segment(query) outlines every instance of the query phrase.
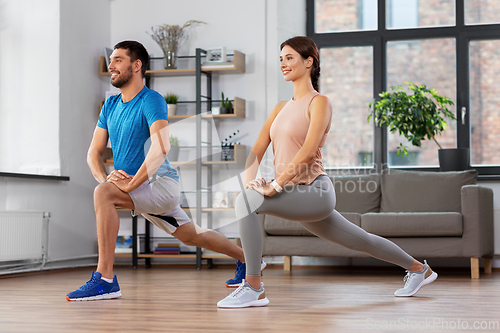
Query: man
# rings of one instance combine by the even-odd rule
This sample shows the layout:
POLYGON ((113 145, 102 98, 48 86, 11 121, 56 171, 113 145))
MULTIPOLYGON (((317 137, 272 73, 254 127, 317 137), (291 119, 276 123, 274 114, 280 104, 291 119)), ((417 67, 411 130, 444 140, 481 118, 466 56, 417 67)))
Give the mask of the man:
POLYGON ((96 217, 99 259, 96 271, 87 283, 75 291, 67 294, 66 298, 71 301, 82 300, 110 299, 120 297, 121 293, 116 277, 113 273, 114 250, 119 229, 119 219, 116 207, 130 208, 135 214, 142 213, 146 218, 187 245, 198 246, 233 257, 238 261, 237 276, 226 283, 238 285, 245 276, 244 255, 242 249, 217 232, 200 228, 191 221, 187 215, 178 205, 180 195, 179 176, 166 157, 170 149, 167 110, 165 99, 158 93, 145 87, 143 79, 150 58, 143 45, 134 41, 124 41, 115 45, 108 68, 111 74, 111 84, 120 89, 121 94, 107 99, 103 106, 88 153, 87 162, 94 177, 99 183, 94 192, 94 202, 96 217), (109 137, 112 143, 115 169, 107 176, 102 158, 109 137), (150 146, 145 157, 145 144, 150 142, 150 146))

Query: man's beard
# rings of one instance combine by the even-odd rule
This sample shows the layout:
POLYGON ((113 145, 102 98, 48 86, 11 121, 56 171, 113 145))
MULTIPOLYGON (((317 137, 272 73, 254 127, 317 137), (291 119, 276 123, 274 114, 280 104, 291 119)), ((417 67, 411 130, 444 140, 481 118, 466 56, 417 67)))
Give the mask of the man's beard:
POLYGON ((114 87, 119 88, 123 87, 123 86, 129 82, 132 77, 133 73, 132 70, 132 66, 131 66, 124 72, 120 73, 118 77, 114 79, 111 79, 111 83, 114 87))

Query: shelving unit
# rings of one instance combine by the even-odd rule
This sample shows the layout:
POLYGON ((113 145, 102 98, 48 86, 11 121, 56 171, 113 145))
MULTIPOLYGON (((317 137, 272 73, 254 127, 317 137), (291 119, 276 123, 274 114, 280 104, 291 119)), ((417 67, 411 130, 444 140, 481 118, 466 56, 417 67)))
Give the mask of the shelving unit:
MULTIPOLYGON (((242 145, 234 145, 234 161, 202 161, 202 122, 212 119, 217 120, 246 118, 245 100, 237 97, 234 98, 234 114, 209 115, 202 112, 202 106, 206 106, 206 111, 211 110, 213 101, 212 96, 212 74, 238 74, 245 73, 245 54, 234 50, 233 62, 227 63, 202 65, 201 60, 206 54, 205 50, 197 48, 195 56, 189 57, 195 59, 195 68, 163 70, 147 70, 145 74, 146 84, 149 88, 153 78, 160 77, 194 76, 196 84, 196 101, 191 102, 196 104, 195 115, 183 115, 169 116, 169 121, 173 122, 191 117, 196 116, 196 147, 196 160, 191 162, 171 162, 172 166, 187 165, 194 165, 196 169, 196 207, 188 208, 196 217, 196 221, 199 225, 202 220, 202 214, 206 214, 209 228, 212 224, 212 213, 217 212, 234 210, 234 208, 212 208, 212 193, 208 190, 207 195, 208 207, 202 207, 202 168, 207 168, 207 187, 211 189, 213 168, 217 166, 224 165, 244 164, 246 157, 246 147, 242 145), (202 95, 202 75, 206 76, 206 96, 202 95)), ((197 268, 201 269, 202 260, 206 259, 209 266, 211 266, 211 260, 215 258, 227 258, 227 256, 213 253, 202 253, 201 248, 197 248, 195 254, 162 255, 150 253, 150 224, 146 222, 145 245, 145 253, 138 253, 137 234, 137 217, 133 217, 133 254, 115 254, 116 257, 131 257, 133 268, 137 266, 137 259, 146 259, 146 265, 150 265, 150 258, 191 258, 196 259, 197 268)), ((101 75, 111 75, 107 70, 105 58, 101 56, 99 71, 101 75)), ((109 148, 104 157, 106 165, 113 165, 112 152, 109 148)), ((211 152, 211 127, 208 126, 206 146, 211 152)))

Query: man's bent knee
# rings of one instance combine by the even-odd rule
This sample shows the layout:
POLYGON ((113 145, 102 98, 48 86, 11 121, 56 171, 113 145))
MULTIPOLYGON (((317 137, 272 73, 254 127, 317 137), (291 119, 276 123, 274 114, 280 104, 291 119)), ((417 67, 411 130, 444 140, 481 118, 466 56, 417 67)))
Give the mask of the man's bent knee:
POLYGON ((172 235, 183 243, 188 246, 197 246, 201 245, 202 241, 203 233, 206 230, 197 226, 192 222, 178 226, 176 231, 172 235))
POLYGON ((112 193, 116 187, 115 185, 111 183, 106 182, 100 184, 95 187, 94 194, 94 199, 100 201, 104 200, 105 201, 106 201, 113 197, 112 193))
POLYGON ((101 204, 113 203, 118 206, 123 206, 127 202, 131 201, 129 194, 123 192, 115 185, 113 183, 105 182, 97 185, 94 191, 94 204, 96 207, 101 204))

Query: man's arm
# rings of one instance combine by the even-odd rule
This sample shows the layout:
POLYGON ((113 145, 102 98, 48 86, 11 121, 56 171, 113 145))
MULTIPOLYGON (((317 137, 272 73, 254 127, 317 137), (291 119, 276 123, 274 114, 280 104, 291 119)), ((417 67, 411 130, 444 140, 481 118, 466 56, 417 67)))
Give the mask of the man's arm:
POLYGON ((103 160, 103 155, 105 151, 107 144, 109 136, 108 135, 108 131, 100 127, 96 126, 91 144, 90 145, 87 156, 87 162, 90 169, 95 179, 100 183, 106 182, 107 176, 103 160))
POLYGON ((115 177, 110 177, 110 181, 118 186, 123 192, 131 192, 137 188, 155 173, 165 160, 170 148, 168 124, 168 120, 156 120, 150 127, 151 145, 145 160, 137 172, 132 179, 127 179, 121 180, 115 177))

